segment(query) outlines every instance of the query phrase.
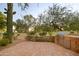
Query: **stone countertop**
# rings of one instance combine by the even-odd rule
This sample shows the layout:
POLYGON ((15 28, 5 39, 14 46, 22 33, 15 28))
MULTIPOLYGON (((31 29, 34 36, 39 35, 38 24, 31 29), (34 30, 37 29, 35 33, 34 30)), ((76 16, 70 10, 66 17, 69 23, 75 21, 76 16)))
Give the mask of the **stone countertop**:
POLYGON ((65 37, 70 37, 75 38, 79 38, 79 35, 65 35, 65 37))

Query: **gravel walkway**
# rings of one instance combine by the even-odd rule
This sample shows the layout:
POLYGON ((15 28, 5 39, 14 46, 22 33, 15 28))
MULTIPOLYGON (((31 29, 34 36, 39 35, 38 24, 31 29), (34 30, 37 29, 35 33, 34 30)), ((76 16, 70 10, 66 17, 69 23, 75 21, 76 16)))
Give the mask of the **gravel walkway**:
POLYGON ((4 49, 0 51, 0 55, 3 56, 74 56, 78 54, 74 52, 73 52, 70 50, 64 48, 60 46, 53 43, 47 42, 35 42, 23 41, 25 42, 21 42, 17 44, 10 47, 4 49))

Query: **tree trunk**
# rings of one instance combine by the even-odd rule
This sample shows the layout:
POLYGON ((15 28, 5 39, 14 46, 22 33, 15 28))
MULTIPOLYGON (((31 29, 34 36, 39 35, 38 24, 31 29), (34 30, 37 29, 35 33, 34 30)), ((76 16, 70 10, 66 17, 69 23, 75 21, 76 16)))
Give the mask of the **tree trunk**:
POLYGON ((12 39, 13 31, 13 21, 12 23, 13 16, 13 3, 7 3, 7 35, 8 37, 7 38, 9 39, 9 43, 12 43, 12 39))

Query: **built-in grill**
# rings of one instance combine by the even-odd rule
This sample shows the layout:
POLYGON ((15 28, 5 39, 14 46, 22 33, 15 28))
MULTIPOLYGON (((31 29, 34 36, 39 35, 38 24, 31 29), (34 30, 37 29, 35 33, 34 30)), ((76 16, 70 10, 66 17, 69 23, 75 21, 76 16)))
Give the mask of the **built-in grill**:
POLYGON ((64 36, 69 34, 69 32, 67 32, 61 31, 63 32, 58 32, 56 36, 56 43, 61 45, 64 46, 62 45, 66 46, 66 43, 64 39, 64 36))
POLYGON ((58 32, 57 35, 61 36, 68 35, 70 33, 68 32, 60 31, 62 32, 58 32))

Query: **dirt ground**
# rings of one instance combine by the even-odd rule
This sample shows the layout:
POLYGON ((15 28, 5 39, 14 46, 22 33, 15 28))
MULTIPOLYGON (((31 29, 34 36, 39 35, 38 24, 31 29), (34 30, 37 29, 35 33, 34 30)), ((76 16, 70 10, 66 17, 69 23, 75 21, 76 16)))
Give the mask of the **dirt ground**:
POLYGON ((0 55, 3 56, 75 56, 79 55, 79 54, 76 53, 70 50, 66 49, 61 46, 58 45, 54 43, 46 42, 33 42, 24 40, 24 37, 26 36, 21 36, 24 34, 20 34, 22 35, 19 37, 22 37, 15 41, 18 42, 19 39, 19 43, 18 43, 14 45, 12 45, 0 51, 0 55))

